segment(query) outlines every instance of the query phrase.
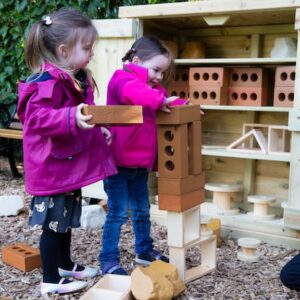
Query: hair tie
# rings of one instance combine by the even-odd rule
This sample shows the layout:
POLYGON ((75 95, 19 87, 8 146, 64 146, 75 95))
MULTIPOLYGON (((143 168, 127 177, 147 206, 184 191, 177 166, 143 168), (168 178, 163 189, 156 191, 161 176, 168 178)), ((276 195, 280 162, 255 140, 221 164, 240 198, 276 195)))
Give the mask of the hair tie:
POLYGON ((45 15, 47 16, 43 16, 42 19, 43 25, 50 26, 52 23, 52 21, 49 15, 45 15))
POLYGON ((136 53, 136 49, 135 48, 131 48, 132 53, 136 53))

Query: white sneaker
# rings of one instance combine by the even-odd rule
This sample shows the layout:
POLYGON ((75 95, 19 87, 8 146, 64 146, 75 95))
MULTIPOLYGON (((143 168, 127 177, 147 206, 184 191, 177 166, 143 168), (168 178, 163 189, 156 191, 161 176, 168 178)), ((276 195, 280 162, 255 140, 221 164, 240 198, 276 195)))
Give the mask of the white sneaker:
POLYGON ((46 283, 42 282, 41 285, 41 294, 44 295, 50 293, 58 293, 60 294, 69 293, 81 290, 87 286, 87 282, 81 281, 74 281, 63 284, 64 278, 62 278, 59 282, 58 284, 46 283))
POLYGON ((73 268, 72 271, 65 270, 60 268, 58 269, 60 277, 71 277, 76 279, 91 278, 95 277, 98 273, 98 268, 86 267, 81 271, 76 271, 77 267, 77 264, 75 263, 73 268))

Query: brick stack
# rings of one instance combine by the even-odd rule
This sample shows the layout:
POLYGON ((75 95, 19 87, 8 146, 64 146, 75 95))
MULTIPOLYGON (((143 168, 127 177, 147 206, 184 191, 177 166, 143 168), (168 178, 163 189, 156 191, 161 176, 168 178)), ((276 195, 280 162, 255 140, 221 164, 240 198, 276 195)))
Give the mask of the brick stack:
POLYGON ((190 68, 189 77, 189 89, 190 99, 191 103, 201 105, 226 105, 227 103, 228 74, 228 70, 223 67, 211 67, 207 68, 202 67, 198 68, 190 68))
POLYGON ((170 96, 177 96, 185 99, 189 98, 189 69, 187 68, 177 68, 168 86, 168 92, 170 96))
POLYGON ((173 107, 171 113, 160 112, 157 114, 158 134, 158 169, 159 173, 158 182, 158 189, 159 209, 163 210, 167 210, 168 224, 168 241, 170 258, 170 262, 176 266, 182 279, 188 281, 199 277, 212 271, 215 267, 215 258, 216 240, 214 236, 203 238, 200 235, 200 205, 204 200, 204 175, 202 171, 201 150, 201 127, 199 105, 188 105, 173 107), (202 262, 200 266, 187 270, 185 264, 185 254, 187 249, 195 245, 201 244, 201 251, 202 262))
POLYGON ((233 68, 230 72, 230 76, 228 92, 228 105, 245 106, 263 106, 268 105, 268 100, 270 97, 269 78, 269 74, 268 70, 261 68, 233 68))
POLYGON ((274 106, 279 107, 293 107, 294 99, 295 76, 295 66, 282 66, 276 68, 275 82, 274 95, 274 106))

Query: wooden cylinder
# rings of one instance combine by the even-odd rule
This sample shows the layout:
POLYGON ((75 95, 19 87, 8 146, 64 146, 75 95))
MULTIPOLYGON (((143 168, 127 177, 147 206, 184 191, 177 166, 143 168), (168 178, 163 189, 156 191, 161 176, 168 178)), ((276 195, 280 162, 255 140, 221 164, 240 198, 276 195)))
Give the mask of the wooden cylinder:
POLYGON ((268 213, 268 204, 255 203, 254 205, 254 209, 253 212, 254 216, 266 216, 268 213))
POLYGON ((213 192, 213 203, 217 205, 220 209, 225 210, 230 210, 231 206, 231 193, 227 192, 215 192, 217 191, 213 192))

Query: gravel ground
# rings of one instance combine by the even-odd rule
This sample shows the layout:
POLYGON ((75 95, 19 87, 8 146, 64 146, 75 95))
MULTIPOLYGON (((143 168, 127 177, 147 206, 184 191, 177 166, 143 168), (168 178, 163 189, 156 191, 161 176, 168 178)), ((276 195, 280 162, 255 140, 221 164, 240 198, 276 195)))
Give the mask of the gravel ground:
MULTIPOLYGON (((285 288, 279 280, 279 273, 283 265, 298 252, 293 249, 271 246, 264 243, 260 245, 259 250, 262 254, 260 261, 252 264, 241 262, 236 259, 238 248, 235 240, 224 238, 221 249, 217 249, 217 270, 186 285, 186 291, 176 299, 208 299, 212 300, 235 299, 270 299, 274 300, 295 299, 300 299, 300 294, 285 288)), ((12 179, 6 158, 0 158, 0 195, 21 195, 26 200, 26 209, 17 216, 5 217, 0 217, 0 247, 17 242, 24 242, 30 245, 37 247, 39 243, 40 230, 30 230, 27 223, 28 215, 28 205, 31 197, 24 192, 24 179, 12 179)), ((9 297, 13 299, 41 299, 39 292, 39 284, 41 280, 41 269, 36 269, 30 272, 25 273, 3 263, 0 253, 0 297, 9 297)), ((73 231, 72 246, 73 260, 84 265, 98 266, 97 258, 101 244, 101 230, 88 230, 78 229, 73 231)), ((133 236, 132 228, 130 222, 122 228, 122 237, 120 242, 121 256, 121 261, 127 271, 131 272, 135 266, 132 261, 134 257, 133 236)), ((155 247, 167 254, 166 228, 153 223, 152 234, 155 240, 155 247)), ((196 247, 187 252, 187 262, 189 266, 197 265, 201 259, 198 249, 196 247)), ((54 295, 50 299, 79 299, 84 292, 64 296, 54 295)), ((87 280, 90 287, 99 280, 100 275, 93 279, 87 280)))

